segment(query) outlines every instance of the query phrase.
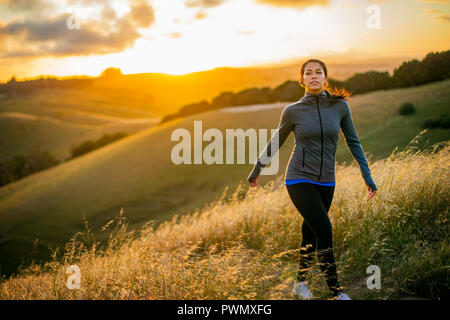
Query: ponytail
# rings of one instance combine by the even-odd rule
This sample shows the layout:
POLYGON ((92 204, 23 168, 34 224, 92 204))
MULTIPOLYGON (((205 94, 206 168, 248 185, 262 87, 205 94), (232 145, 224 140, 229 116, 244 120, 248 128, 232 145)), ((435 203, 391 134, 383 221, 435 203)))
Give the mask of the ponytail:
POLYGON ((351 94, 352 93, 344 88, 339 89, 335 87, 333 88, 329 87, 328 82, 327 82, 325 86, 325 90, 330 94, 330 99, 333 100, 343 99, 347 101, 351 94))

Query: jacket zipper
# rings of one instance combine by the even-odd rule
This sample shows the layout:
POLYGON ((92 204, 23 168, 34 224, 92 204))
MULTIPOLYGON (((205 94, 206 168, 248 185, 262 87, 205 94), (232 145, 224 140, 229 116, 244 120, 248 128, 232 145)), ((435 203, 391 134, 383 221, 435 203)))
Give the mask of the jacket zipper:
POLYGON ((305 149, 303 146, 303 168, 305 164, 305 149))
POLYGON ((323 129, 322 124, 320 111, 319 106, 319 99, 320 98, 316 97, 316 104, 319 116, 320 125, 321 129, 321 159, 320 172, 318 178, 319 182, 320 181, 321 173, 322 173, 323 157, 323 129))

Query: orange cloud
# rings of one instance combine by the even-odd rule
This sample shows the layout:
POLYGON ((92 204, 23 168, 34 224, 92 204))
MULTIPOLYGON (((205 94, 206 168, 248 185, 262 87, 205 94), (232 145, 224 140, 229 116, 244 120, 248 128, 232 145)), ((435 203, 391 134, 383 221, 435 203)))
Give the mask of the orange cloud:
POLYGON ((133 5, 129 14, 131 18, 131 19, 137 23, 139 27, 148 27, 154 22, 155 18, 154 11, 152 7, 146 3, 142 2, 144 3, 139 3, 135 5, 133 5))
POLYGON ((206 8, 215 7, 220 5, 226 1, 224 0, 186 0, 185 2, 185 6, 190 8, 197 7, 202 7, 206 8))
POLYGON ((446 23, 450 23, 450 15, 446 14, 444 15, 442 15, 435 18, 439 20, 446 23))
POLYGON ((201 11, 200 11, 196 13, 195 18, 196 20, 200 20, 206 18, 206 16, 207 16, 205 12, 201 11))
POLYGON ((170 38, 180 38, 182 37, 182 33, 178 32, 173 32, 168 35, 170 38))
POLYGON ((436 19, 441 21, 445 23, 449 23, 450 21, 450 15, 440 10, 436 9, 429 8, 425 8, 425 12, 431 14, 442 14, 439 16, 435 17, 436 19))
POLYGON ((319 6, 324 6, 329 5, 330 1, 328 0, 256 0, 256 2, 264 4, 267 4, 278 7, 300 7, 319 6))

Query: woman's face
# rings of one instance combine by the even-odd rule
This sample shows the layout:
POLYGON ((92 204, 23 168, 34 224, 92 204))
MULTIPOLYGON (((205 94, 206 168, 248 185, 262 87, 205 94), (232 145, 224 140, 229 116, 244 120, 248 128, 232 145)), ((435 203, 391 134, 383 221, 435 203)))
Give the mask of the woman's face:
POLYGON ((302 83, 308 92, 315 94, 316 93, 320 93, 323 89, 326 83, 326 78, 322 67, 319 63, 315 62, 309 62, 306 66, 303 75, 302 83))

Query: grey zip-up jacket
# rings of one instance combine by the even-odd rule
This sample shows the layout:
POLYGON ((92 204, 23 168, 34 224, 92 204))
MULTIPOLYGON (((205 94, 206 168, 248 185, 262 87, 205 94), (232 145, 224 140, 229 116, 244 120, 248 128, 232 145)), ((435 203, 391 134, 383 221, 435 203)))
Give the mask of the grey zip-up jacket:
POLYGON ((354 126, 349 105, 346 100, 331 95, 326 89, 319 94, 314 95, 307 92, 299 101, 285 107, 282 112, 278 128, 265 148, 261 153, 255 163, 254 167, 247 180, 251 181, 259 175, 262 167, 265 167, 273 156, 271 152, 274 139, 278 139, 278 150, 282 146, 289 134, 293 131, 295 138, 295 146, 291 154, 285 174, 285 179, 306 179, 316 182, 335 182, 335 157, 340 128, 342 129, 346 142, 353 156, 359 165, 362 176, 367 184, 375 191, 377 188, 372 178, 368 163, 354 126))

